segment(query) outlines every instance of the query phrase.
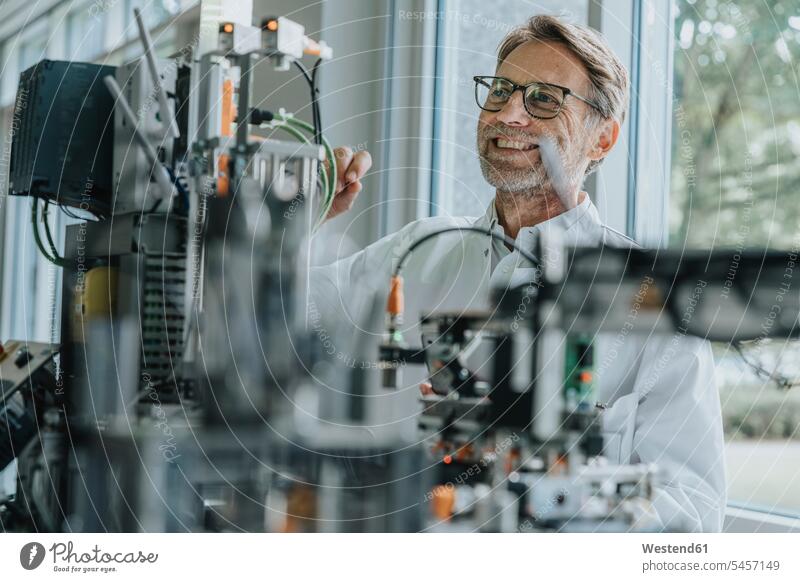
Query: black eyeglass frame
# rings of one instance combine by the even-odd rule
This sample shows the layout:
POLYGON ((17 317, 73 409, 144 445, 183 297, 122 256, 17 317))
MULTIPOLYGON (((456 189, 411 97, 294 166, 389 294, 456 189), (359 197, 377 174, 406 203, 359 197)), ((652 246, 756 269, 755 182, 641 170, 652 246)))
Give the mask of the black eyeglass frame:
POLYGON ((527 113, 533 117, 539 119, 552 119, 559 115, 567 98, 571 96, 587 104, 596 110, 605 117, 599 105, 595 102, 575 92, 569 88, 554 84, 539 82, 534 82, 523 85, 519 85, 504 77, 490 76, 474 76, 473 79, 475 83, 475 98, 476 102, 481 109, 486 111, 493 112, 501 111, 503 106, 510 100, 514 93, 518 90, 522 91, 523 97, 523 104, 527 113), (547 116, 532 113, 528 108, 527 101, 525 98, 526 93, 529 88, 533 86, 554 88, 561 91, 563 95, 557 109, 553 115, 547 116), (499 79, 508 83, 513 87, 507 100, 497 109, 489 109, 482 104, 478 96, 479 86, 482 84, 491 90, 491 84, 487 84, 485 80, 497 80, 499 79))

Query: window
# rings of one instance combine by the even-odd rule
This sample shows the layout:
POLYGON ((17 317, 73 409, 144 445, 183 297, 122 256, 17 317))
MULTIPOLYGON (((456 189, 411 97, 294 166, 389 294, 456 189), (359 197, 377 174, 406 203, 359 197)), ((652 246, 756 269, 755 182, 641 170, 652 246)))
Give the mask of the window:
MULTIPOLYGON (((5 209, 4 249, 18 249, 18 252, 6 252, 4 264, 2 316, 1 337, 29 338, 35 341, 49 341, 51 337, 47 325, 51 316, 48 301, 53 295, 46 281, 53 278, 53 273, 40 264, 30 228, 30 200, 13 197, 4 197, 5 209), (38 318, 37 313, 44 313, 38 318)), ((6 62, 15 75, 3 81, 3 99, 12 104, 15 98, 19 73, 47 56, 47 37, 42 23, 37 23, 18 36, 6 42, 5 47, 6 62)), ((10 131, 12 119, 12 106, 4 117, 7 124, 6 131, 10 131)), ((5 158, 2 168, 3 178, 0 183, 7 185, 7 164, 5 158)))
MULTIPOLYGON (((797 1, 721 2, 714 0, 676 0, 675 8, 674 92, 669 240, 672 247, 732 248, 759 247, 798 249, 800 208, 797 192, 800 181, 800 120, 797 103, 798 86, 797 60, 800 55, 800 5, 797 1)), ((730 501, 775 512, 785 510, 800 514, 800 387, 783 391, 748 367, 730 346, 715 346, 727 445, 727 464, 730 501)), ((791 342, 763 342, 745 353, 765 368, 789 376, 800 375, 796 365, 799 347, 791 342)))
MULTIPOLYGON (((0 78, 0 109, 4 135, 9 135, 19 74, 44 58, 92 61, 103 60, 106 52, 121 44, 107 28, 126 9, 123 30, 128 30, 132 39, 137 35, 132 12, 133 6, 142 6, 145 22, 152 27, 180 11, 182 3, 178 0, 161 0, 155 1, 127 0, 123 2, 109 4, 107 10, 97 10, 99 5, 88 2, 74 4, 62 21, 56 12, 46 13, 3 43, 3 74, 0 78), (50 34, 50 26, 64 28, 50 34)), ((0 200, 3 205, 1 217, 3 222, 0 234, 4 252, 0 282, 0 338, 25 338, 32 341, 58 341, 61 272, 37 252, 31 228, 31 200, 26 198, 4 196, 0 200)), ((168 54, 174 50, 175 31, 170 29, 154 39, 158 52, 168 54)), ((50 224, 59 245, 68 219, 53 209, 50 214, 50 224)), ((0 164, 0 186, 7 187, 7 156, 4 152, 0 164)), ((130 49, 136 55, 141 54, 141 48, 137 44, 130 49)))
POLYGON ((105 36, 106 28, 105 23, 108 16, 108 11, 92 10, 93 6, 84 6, 73 10, 67 15, 65 25, 65 55, 67 59, 77 61, 90 61, 105 52, 105 36))
POLYGON ((143 17, 146 27, 153 28, 164 22, 169 18, 178 14, 181 10, 181 5, 187 3, 180 0, 125 0, 122 16, 127 24, 126 29, 126 35, 129 40, 138 38, 137 28, 133 16, 133 8, 139 8, 142 12, 143 17))
POLYGON ((479 111, 474 101, 472 76, 493 74, 496 67, 496 51, 503 37, 511 30, 536 14, 557 14, 572 22, 586 24, 588 16, 588 0, 549 0, 534 2, 503 0, 489 4, 482 0, 463 0, 457 3, 442 1, 438 14, 438 46, 436 81, 436 109, 434 135, 434 170, 430 214, 483 215, 495 192, 483 179, 476 153, 476 130, 479 111))

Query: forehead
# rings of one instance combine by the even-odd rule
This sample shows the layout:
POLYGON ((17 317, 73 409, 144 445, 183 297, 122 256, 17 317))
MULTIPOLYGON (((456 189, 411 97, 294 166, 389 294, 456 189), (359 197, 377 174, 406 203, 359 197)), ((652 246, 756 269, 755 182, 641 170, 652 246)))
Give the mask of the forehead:
POLYGON ((587 70, 575 53, 562 43, 533 41, 528 41, 514 49, 497 69, 497 75, 507 78, 519 84, 523 84, 535 81, 550 83, 565 86, 579 92, 587 89, 590 83, 587 70))

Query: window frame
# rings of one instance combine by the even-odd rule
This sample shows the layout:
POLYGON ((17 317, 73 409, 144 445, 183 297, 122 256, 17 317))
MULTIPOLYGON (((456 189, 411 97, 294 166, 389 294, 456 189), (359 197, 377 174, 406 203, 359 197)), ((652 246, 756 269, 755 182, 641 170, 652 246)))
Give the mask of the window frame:
MULTIPOLYGON (((393 172, 383 172, 381 179, 381 203, 379 237, 395 232, 408 223, 430 215, 432 195, 432 180, 425 169, 433 173, 434 148, 432 139, 435 134, 436 68, 438 37, 438 19, 423 19, 412 23, 399 23, 399 1, 390 0, 390 15, 385 33, 387 46, 392 48, 385 53, 382 133, 384 137, 378 154, 382 168, 393 168, 393 172), (393 128, 408 128, 403 138, 394 139, 393 128), (394 49, 402 46, 401 52, 394 49)), ((429 14, 440 9, 441 0, 406 0, 402 2, 403 10, 429 14)))
MULTIPOLYGON (((0 239, 8 250, 0 264, 0 340, 12 338, 57 343, 60 339, 60 319, 56 315, 60 309, 61 289, 60 269, 50 263, 34 247, 32 263, 29 255, 20 253, 20 247, 28 254, 34 246, 30 218, 30 199, 10 198, 3 192, 0 213, 0 239), (18 270, 31 271, 36 282, 32 288, 19 282, 18 270), (7 255, 14 258, 5 261, 7 255)), ((76 4, 57 2, 46 3, 44 8, 23 21, 22 27, 11 32, 6 23, 0 24, 0 32, 5 31, 7 36, 0 38, 4 61, 10 58, 19 59, 19 47, 36 38, 47 38, 43 54, 36 62, 44 58, 53 59, 68 58, 66 22, 70 14, 91 8, 91 0, 85 0, 76 4)), ((101 52, 91 58, 93 62, 115 63, 125 59, 139 40, 135 37, 131 40, 113 41, 114 35, 104 27, 104 35, 101 52)), ((12 113, 20 69, 13 75, 2 75, 4 85, 0 86, 0 121, 5 132, 12 113), (6 84, 13 86, 13 95, 6 84)), ((193 22, 193 10, 199 13, 197 0, 180 0, 180 15, 169 15, 149 28, 152 33, 163 32, 166 24, 176 18, 193 22)), ((62 253, 64 228, 68 221, 66 216, 54 209, 49 216, 50 227, 56 239, 56 245, 62 253)), ((126 2, 118 2, 108 9, 105 21, 118 22, 122 20, 126 2)), ((157 48, 161 43, 174 42, 175 34, 166 36, 155 34, 157 48)), ((20 19, 15 13, 9 20, 20 19)))
MULTIPOLYGON (((49 281, 54 275, 47 267, 54 268, 34 248, 29 216, 30 199, 12 198, 4 193, 3 223, 0 232, 5 249, 16 249, 10 261, 3 260, 3 270, 0 274, 0 312, 2 316, 0 323, 0 338, 19 338, 36 341, 51 341, 54 333, 47 326, 51 320, 51 304, 61 285, 58 276, 53 286, 38 284, 43 276, 49 281), (24 284, 20 284, 19 278, 11 275, 21 270, 35 281, 31 289, 26 289, 24 284), (19 246, 23 247, 23 252, 19 252, 19 246)), ((19 59, 21 47, 40 37, 47 29, 47 19, 51 17, 48 13, 3 43, 5 57, 19 59)), ((41 57, 34 61, 58 56, 58 43, 46 42, 41 57)), ((15 97, 4 108, 3 121, 10 121, 15 97)), ((25 67, 18 62, 16 78, 25 67)), ((16 86, 16 80, 6 77, 5 81, 16 86)), ((51 227, 55 225, 51 217, 51 227)), ((2 87, 3 94, 7 87, 2 87)), ((4 125, 4 132, 9 129, 4 125)))
MULTIPOLYGON (((617 0, 613 1, 589 0, 588 24, 602 33, 630 72, 631 96, 629 113, 621 129, 619 142, 605 161, 587 181, 586 189, 597 205, 603 223, 626 234, 644 246, 663 249, 668 243, 673 110, 674 26, 675 9, 671 0, 617 0)), ((799 515, 790 510, 765 507, 731 500, 726 508, 725 529, 747 527, 771 531, 791 531, 799 526, 791 520, 799 515)), ((431 151, 431 165, 430 202, 425 212, 419 212, 418 218, 435 214, 433 209, 437 203, 437 177, 440 167, 440 159, 434 146, 431 151)), ((439 77, 445 64, 444 51, 437 50, 434 76, 439 77)), ((443 123, 438 118, 433 121, 433 144, 437 143, 443 123)), ((434 89, 434 110, 440 107, 442 87, 436 82, 434 89)), ((435 46, 442 46, 443 29, 446 23, 438 22, 435 46)), ((436 10, 444 10, 446 0, 438 0, 436 10)))
MULTIPOLYGON (((660 248, 666 247, 669 239, 670 180, 672 167, 672 121, 674 109, 673 77, 674 73, 676 7, 671 0, 648 0, 637 7, 638 34, 634 36, 635 43, 635 65, 631 72, 632 97, 630 137, 631 161, 629 168, 629 215, 626 222, 629 236, 646 246, 660 248)), ((787 532, 800 530, 800 509, 796 510, 729 499, 726 507, 723 531, 754 531, 787 532)), ((604 31, 610 39, 625 33, 621 30, 611 31, 607 26, 604 31)))
MULTIPOLYGON (((625 121, 621 129, 619 142, 603 164, 586 181, 585 188, 597 206, 604 223, 644 243, 648 242, 644 225, 638 225, 634 218, 639 215, 636 208, 646 205, 644 201, 637 201, 631 185, 642 179, 638 174, 636 160, 629 155, 628 143, 635 143, 639 132, 637 104, 632 98, 631 103, 632 114, 625 121)), ((605 35, 625 66, 630 70, 637 43, 633 38, 632 31, 634 20, 639 21, 638 0, 617 0, 613 4, 599 0, 588 0, 587 24, 605 35)), ((443 159, 435 145, 441 141, 443 123, 437 115, 432 122, 431 176, 428 188, 429 202, 426 208, 422 207, 416 218, 435 215, 435 210, 440 201, 440 173, 443 159)), ((444 87, 439 79, 447 68, 445 51, 437 48, 444 45, 446 19, 436 19, 435 41, 434 82, 432 91, 434 112, 441 108, 444 87)), ((439 14, 447 8, 448 0, 437 0, 435 9, 439 14)), ((664 196, 668 191, 668 184, 664 184, 655 196, 664 196)), ((660 233, 666 226, 666 213, 657 218, 665 226, 657 228, 660 233)), ((661 127, 664 139, 668 139, 670 127, 661 127)), ((654 0, 663 6, 669 8, 670 0, 654 0)))

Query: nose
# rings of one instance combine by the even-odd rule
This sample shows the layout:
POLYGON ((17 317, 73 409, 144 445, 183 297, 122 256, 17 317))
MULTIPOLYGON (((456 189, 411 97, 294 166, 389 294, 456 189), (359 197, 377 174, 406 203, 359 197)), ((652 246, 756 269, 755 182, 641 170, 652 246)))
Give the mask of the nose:
POLYGON ((501 110, 495 114, 496 120, 509 126, 520 127, 528 126, 531 122, 531 118, 524 106, 522 91, 514 91, 509 100, 506 102, 501 110))

